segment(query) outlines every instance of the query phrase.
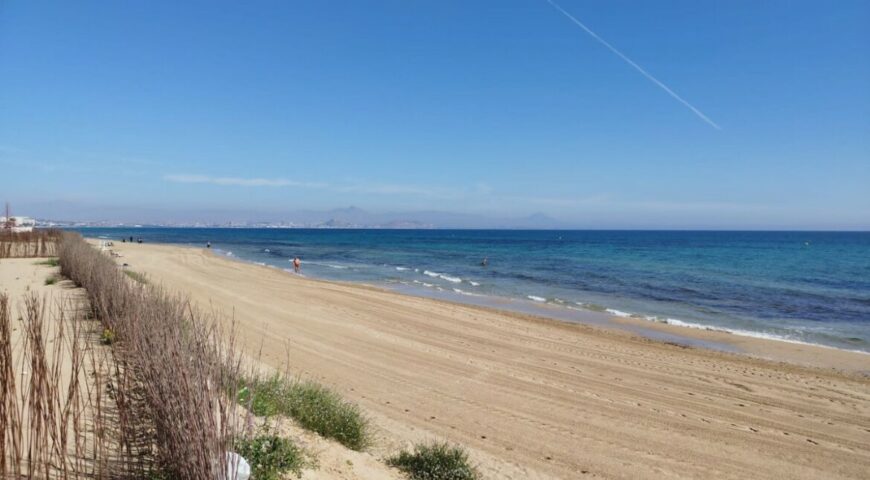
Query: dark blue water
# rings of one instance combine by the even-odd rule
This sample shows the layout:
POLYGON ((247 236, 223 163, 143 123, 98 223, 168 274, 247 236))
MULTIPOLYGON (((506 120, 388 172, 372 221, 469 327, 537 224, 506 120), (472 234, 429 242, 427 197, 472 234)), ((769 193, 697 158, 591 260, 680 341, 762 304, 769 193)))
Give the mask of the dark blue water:
POLYGON ((297 255, 303 260, 303 274, 315 277, 402 287, 403 291, 440 292, 462 299, 480 295, 511 298, 568 308, 596 310, 679 325, 723 329, 739 334, 810 343, 870 352, 870 232, 752 232, 413 230, 202 229, 138 228, 134 229, 81 229, 86 236, 116 239, 126 236, 141 237, 144 241, 202 246, 209 240, 219 253, 284 269, 291 268, 290 260, 297 255), (480 266, 483 258, 489 259, 486 267, 480 266))

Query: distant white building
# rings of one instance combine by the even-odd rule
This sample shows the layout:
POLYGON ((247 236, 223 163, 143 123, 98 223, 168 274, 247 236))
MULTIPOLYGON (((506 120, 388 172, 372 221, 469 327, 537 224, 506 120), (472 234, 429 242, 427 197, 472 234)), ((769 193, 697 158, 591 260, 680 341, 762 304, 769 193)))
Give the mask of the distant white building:
POLYGON ((9 216, 11 217, 0 216, 0 230, 5 231, 11 231, 16 233, 25 232, 31 232, 36 225, 36 221, 30 217, 18 216, 9 216))

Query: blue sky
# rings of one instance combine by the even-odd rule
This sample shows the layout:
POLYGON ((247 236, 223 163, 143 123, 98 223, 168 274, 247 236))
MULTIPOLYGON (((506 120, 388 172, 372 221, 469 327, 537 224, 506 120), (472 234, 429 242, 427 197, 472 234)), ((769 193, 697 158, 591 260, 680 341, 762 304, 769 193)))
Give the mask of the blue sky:
POLYGON ((577 227, 672 228, 870 228, 870 2, 704 1, 653 2, 561 0, 558 5, 617 51, 613 51, 545 0, 464 1, 172 2, 30 2, 0 2, 0 177, 0 200, 7 199, 23 214, 132 220, 145 211, 189 221, 201 211, 281 213, 285 211, 355 206, 376 212, 436 210, 507 217, 544 212, 577 227))

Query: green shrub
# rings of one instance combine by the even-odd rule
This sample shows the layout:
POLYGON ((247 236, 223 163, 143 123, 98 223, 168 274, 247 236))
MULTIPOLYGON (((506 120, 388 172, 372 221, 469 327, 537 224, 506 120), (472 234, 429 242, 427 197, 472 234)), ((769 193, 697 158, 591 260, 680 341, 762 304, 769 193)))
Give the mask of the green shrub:
POLYGON ((297 420, 304 428, 311 430, 325 437, 332 438, 354 450, 361 450, 370 444, 369 426, 368 422, 357 405, 345 401, 335 392, 321 385, 311 381, 300 383, 295 383, 291 385, 289 398, 290 402, 290 416, 297 420))
POLYGON ((114 331, 108 328, 105 328, 102 333, 100 337, 100 342, 104 345, 110 345, 114 343, 116 338, 114 331))
POLYGON ((459 446, 452 446, 445 442, 432 442, 434 443, 417 444, 413 452, 403 451, 387 460, 387 464, 397 468, 406 474, 413 480, 478 480, 479 475, 474 467, 470 465, 467 452, 459 446))
POLYGON ((304 451, 293 443, 290 439, 278 436, 266 430, 259 435, 252 438, 238 439, 235 443, 236 451, 247 460, 251 466, 253 479, 260 480, 276 480, 289 472, 301 477, 302 468, 309 464, 304 451))
POLYGON ((59 259, 57 258, 50 258, 45 260, 37 262, 36 261, 36 265, 55 267, 59 266, 59 259))
POLYGON ((260 379, 248 381, 246 386, 239 391, 239 402, 250 409, 257 416, 285 415, 294 418, 302 427, 315 432, 325 437, 333 439, 353 450, 364 450, 370 443, 369 423, 357 405, 345 401, 335 392, 315 382, 298 382, 277 375, 265 380, 260 379))
POLYGON ((242 383, 242 387, 239 391, 238 398, 239 403, 251 410, 255 415, 269 417, 280 413, 289 414, 285 405, 285 400, 284 396, 287 390, 287 385, 282 378, 276 375, 266 380, 254 380, 242 383))
POLYGON ((56 284, 58 280, 56 276, 52 275, 52 276, 47 277, 44 282, 45 285, 52 285, 56 284))

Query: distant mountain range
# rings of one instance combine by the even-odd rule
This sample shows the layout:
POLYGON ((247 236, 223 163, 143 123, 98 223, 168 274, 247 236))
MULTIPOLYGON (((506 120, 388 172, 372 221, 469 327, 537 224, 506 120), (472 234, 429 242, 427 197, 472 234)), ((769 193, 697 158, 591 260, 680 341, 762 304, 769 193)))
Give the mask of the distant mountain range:
POLYGON ((313 228, 374 228, 397 229, 453 228, 510 229, 551 229, 568 228, 565 224, 542 213, 519 217, 493 217, 475 214, 467 214, 437 211, 425 211, 382 213, 374 213, 353 206, 323 211, 309 210, 289 211, 284 213, 230 212, 211 211, 207 212, 174 212, 170 215, 164 212, 150 211, 123 215, 124 220, 111 220, 114 215, 104 213, 106 219, 90 218, 77 218, 73 220, 41 220, 45 224, 92 226, 130 225, 157 226, 207 226, 313 228))
POLYGON ((372 213, 356 207, 350 207, 325 211, 300 211, 287 214, 287 218, 296 223, 303 223, 308 225, 373 227, 386 228, 548 228, 559 228, 564 226, 558 221, 541 213, 524 217, 512 218, 495 218, 482 215, 456 213, 436 211, 422 211, 395 213, 372 213))

